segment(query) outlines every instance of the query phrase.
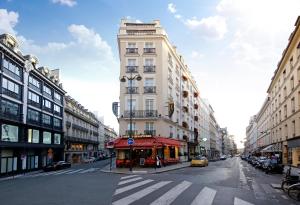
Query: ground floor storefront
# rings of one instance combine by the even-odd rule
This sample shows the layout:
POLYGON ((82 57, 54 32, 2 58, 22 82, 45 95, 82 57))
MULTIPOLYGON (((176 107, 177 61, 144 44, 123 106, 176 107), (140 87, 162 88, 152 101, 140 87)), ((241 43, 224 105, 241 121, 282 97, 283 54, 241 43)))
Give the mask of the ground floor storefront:
POLYGON ((293 165, 291 166, 300 167, 300 136, 293 139, 287 141, 287 146, 288 158, 288 162, 293 165))
POLYGON ((40 169, 52 162, 57 161, 63 160, 63 147, 49 147, 39 148, 9 147, 4 148, 0 148, 0 176, 5 176, 19 173, 23 173, 40 169))
POLYGON ((130 147, 127 142, 128 138, 120 138, 116 140, 115 139, 114 148, 116 152, 116 163, 117 167, 129 167, 131 162, 133 167, 134 166, 147 167, 156 165, 156 160, 157 156, 158 156, 162 165, 166 165, 180 162, 179 155, 180 147, 184 142, 179 140, 161 137, 137 137, 139 138, 134 138, 134 142, 130 150, 130 147), (132 156, 132 160, 130 160, 130 151, 132 156))

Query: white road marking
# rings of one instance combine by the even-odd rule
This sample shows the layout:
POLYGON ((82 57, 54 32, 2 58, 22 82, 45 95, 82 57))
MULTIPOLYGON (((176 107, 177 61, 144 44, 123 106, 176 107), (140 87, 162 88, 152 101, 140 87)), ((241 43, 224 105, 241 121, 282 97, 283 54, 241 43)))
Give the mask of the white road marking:
POLYGON ((130 179, 123 181, 119 182, 118 185, 121 185, 136 181, 142 179, 142 177, 137 177, 135 178, 130 179))
POLYGON ((182 182, 170 190, 153 202, 152 201, 151 205, 168 205, 172 203, 178 196, 190 186, 191 186, 192 183, 187 181, 184 181, 182 182))
POLYGON ((255 205, 253 204, 243 200, 236 197, 234 199, 234 205, 255 205))
POLYGON ((120 178, 121 180, 130 178, 138 176, 139 175, 128 175, 130 176, 125 176, 120 178))
POLYGON ((72 169, 70 170, 66 170, 58 173, 52 174, 54 175, 58 175, 66 173, 70 171, 72 171, 72 169))
POLYGON ((149 194, 170 183, 172 182, 170 181, 164 181, 157 183, 140 191, 128 196, 118 200, 112 203, 114 205, 127 205, 132 203, 140 199, 149 194))
POLYGON ((66 170, 61 170, 59 171, 54 171, 46 173, 43 175, 41 176, 47 176, 52 175, 63 172, 66 170))
POLYGON ((266 193, 268 194, 275 193, 275 190, 269 185, 271 184, 261 184, 261 186, 266 193))
POLYGON ((147 179, 149 180, 146 180, 130 185, 117 189, 116 190, 114 195, 116 195, 124 192, 135 188, 146 184, 151 182, 155 180, 147 179))
POLYGON ((79 172, 80 174, 90 172, 95 171, 95 168, 92 168, 79 172))
POLYGON ((78 169, 71 172, 65 174, 73 174, 81 171, 85 169, 78 169))
POLYGON ((191 205, 211 205, 213 201, 216 194, 216 190, 206 187, 204 187, 201 191, 196 197, 193 201, 191 205))

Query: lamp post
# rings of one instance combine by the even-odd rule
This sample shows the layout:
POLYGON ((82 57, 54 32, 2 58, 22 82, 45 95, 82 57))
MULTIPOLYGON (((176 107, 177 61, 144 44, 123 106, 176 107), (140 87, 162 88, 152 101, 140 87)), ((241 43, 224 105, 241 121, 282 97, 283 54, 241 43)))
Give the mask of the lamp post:
MULTIPOLYGON (((130 100, 130 125, 129 134, 129 138, 132 139, 132 92, 133 94, 132 85, 132 81, 136 79, 137 81, 141 81, 142 79, 142 77, 138 74, 133 76, 133 74, 132 76, 133 70, 131 70, 130 73, 130 77, 124 76, 120 79, 120 82, 126 82, 126 78, 129 82, 129 86, 130 100)), ((132 144, 128 145, 130 146, 130 151, 129 155, 130 161, 130 171, 132 171, 132 144)))

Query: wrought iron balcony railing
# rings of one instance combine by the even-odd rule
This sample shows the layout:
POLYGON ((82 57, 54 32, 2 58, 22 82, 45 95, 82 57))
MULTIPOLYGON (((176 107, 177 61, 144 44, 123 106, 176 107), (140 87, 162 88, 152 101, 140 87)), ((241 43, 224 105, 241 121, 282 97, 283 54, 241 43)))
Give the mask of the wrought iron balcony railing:
POLYGON ((153 55, 156 51, 156 49, 154 48, 144 48, 144 53, 153 53, 153 55))
POLYGON ((138 66, 129 65, 131 66, 126 66, 126 73, 137 73, 138 71, 138 66))
POLYGON ((145 86, 144 89, 144 93, 156 93, 156 86, 145 86))
POLYGON ((126 130, 125 133, 125 135, 131 135, 131 136, 139 134, 138 133, 138 131, 137 130, 133 130, 129 131, 131 130, 126 130))
POLYGON ((144 130, 144 134, 146 135, 150 135, 155 136, 156 134, 156 130, 144 130))
POLYGON ((126 87, 126 93, 128 94, 132 93, 130 94, 138 94, 138 87, 126 87))
MULTIPOLYGON (((158 115, 157 110, 133 110, 132 113, 132 118, 153 118, 158 117, 158 115)), ((123 117, 126 118, 130 118, 130 111, 126 110, 125 112, 124 110, 124 114, 123 117)))
POLYGON ((126 54, 137 54, 138 52, 138 48, 126 48, 126 54))
POLYGON ((144 73, 154 73, 155 71, 155 65, 145 65, 144 68, 144 73))

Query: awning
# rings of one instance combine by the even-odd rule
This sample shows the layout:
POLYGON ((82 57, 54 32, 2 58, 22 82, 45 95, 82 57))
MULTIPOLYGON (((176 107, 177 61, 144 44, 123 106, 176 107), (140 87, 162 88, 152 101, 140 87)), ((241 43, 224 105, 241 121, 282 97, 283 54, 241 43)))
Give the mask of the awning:
POLYGON ((260 151, 263 152, 267 153, 270 152, 282 152, 281 148, 281 144, 280 143, 276 143, 276 144, 269 145, 260 151))
MULTIPOLYGON (((161 137, 147 137, 145 138, 134 138, 134 143, 132 146, 133 148, 146 149, 150 149, 156 146, 156 148, 161 148, 164 146, 175 146, 179 147, 181 145, 181 141, 173 139, 161 137)), ((117 149, 129 149, 130 145, 129 147, 127 140, 129 139, 127 138, 119 138, 115 140, 114 144, 114 148, 117 149)))
POLYGON ((289 140, 287 143, 288 143, 288 148, 293 148, 300 147, 300 138, 296 139, 289 140))
POLYGON ((272 149, 273 145, 268 145, 268 146, 261 150, 261 152, 273 152, 272 149))

